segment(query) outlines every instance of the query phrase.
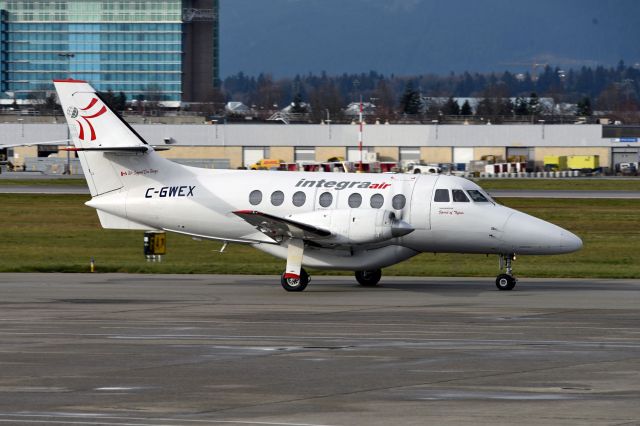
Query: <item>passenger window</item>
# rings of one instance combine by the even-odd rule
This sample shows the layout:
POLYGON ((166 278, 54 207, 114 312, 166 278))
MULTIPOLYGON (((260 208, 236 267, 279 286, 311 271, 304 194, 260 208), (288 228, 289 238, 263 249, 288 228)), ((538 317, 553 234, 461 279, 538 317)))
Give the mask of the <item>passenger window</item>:
POLYGON ((474 202, 488 202, 488 200, 480 191, 476 190, 467 190, 467 192, 471 198, 474 202))
POLYGON ((397 210, 400 210, 404 208, 406 204, 406 200, 405 196, 401 194, 396 194, 392 199, 392 207, 397 210))
POLYGON ((321 207, 328 207, 332 204, 332 200, 333 198, 332 194, 328 192, 325 192, 320 195, 319 199, 319 203, 321 207))
POLYGON ((434 198, 434 202, 450 202, 449 191, 448 189, 436 189, 434 198))
POLYGON ((384 197, 380 194, 375 194, 371 197, 370 202, 370 207, 378 209, 382 207, 384 203, 384 197))
POLYGON ((453 201, 456 202, 469 202, 469 200, 464 192, 465 191, 453 189, 452 192, 453 201))
POLYGON ((362 196, 358 193, 354 193, 350 195, 348 199, 348 203, 349 207, 354 208, 358 208, 361 206, 362 202, 362 196))
POLYGON ((249 201, 251 205, 257 205, 261 203, 262 199, 262 192, 258 190, 255 190, 250 193, 249 197, 249 201))
POLYGON ((305 204, 306 199, 306 195, 303 191, 299 191, 295 193, 294 192, 292 199, 293 206, 300 207, 305 204))
POLYGON ((271 197, 271 201, 272 205, 277 206, 279 206, 283 204, 284 200, 284 193, 281 191, 276 191, 272 193, 271 197))

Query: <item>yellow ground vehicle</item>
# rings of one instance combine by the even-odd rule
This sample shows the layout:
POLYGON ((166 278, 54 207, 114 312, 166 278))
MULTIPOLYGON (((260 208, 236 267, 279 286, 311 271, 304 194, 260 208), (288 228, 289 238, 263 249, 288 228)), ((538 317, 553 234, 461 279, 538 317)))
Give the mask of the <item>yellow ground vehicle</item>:
POLYGON ((279 159, 262 159, 248 167, 252 170, 274 170, 280 168, 283 161, 279 159))
POLYGON ((545 171, 555 171, 576 170, 586 172, 596 172, 601 171, 598 155, 580 155, 558 156, 549 155, 544 157, 544 167, 545 171))
POLYGON ((567 156, 562 156, 548 155, 544 157, 544 171, 556 171, 567 170, 567 156))
POLYGON ((599 155, 572 155, 567 157, 567 168, 571 170, 596 171, 600 169, 599 160, 599 155))

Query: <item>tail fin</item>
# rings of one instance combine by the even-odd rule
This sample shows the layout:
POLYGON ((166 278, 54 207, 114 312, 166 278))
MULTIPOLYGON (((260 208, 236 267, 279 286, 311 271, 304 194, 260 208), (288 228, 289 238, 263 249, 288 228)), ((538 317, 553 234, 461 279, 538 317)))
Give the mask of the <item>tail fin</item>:
POLYGON ((151 156, 155 157, 152 149, 133 128, 114 112, 108 106, 96 91, 85 81, 70 79, 66 80, 54 80, 54 84, 69 127, 70 135, 81 162, 92 197, 117 190, 124 186, 121 178, 122 168, 119 163, 131 163, 131 158, 124 162, 122 156, 138 155, 141 163, 151 161, 151 156))

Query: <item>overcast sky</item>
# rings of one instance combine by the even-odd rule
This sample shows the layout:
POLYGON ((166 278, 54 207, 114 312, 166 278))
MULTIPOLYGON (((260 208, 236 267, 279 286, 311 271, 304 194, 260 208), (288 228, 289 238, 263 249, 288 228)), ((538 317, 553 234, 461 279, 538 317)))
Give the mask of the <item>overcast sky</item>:
POLYGON ((600 64, 612 66, 622 59, 631 64, 640 62, 640 0, 304 0, 221 0, 221 73, 223 77, 242 71, 251 76, 263 72, 279 77, 311 72, 337 74, 374 70, 387 74, 405 75, 429 73, 445 74, 449 72, 476 71, 530 70, 533 62, 548 63, 566 68, 600 64))

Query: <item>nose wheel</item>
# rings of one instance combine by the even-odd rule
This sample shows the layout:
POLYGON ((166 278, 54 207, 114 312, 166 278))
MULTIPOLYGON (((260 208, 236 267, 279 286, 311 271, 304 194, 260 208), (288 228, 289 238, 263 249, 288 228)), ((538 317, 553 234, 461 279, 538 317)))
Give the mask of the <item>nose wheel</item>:
POLYGON ((515 260, 515 254, 509 254, 507 255, 500 255, 500 270, 504 269, 505 273, 499 274, 496 279, 496 286, 499 290, 504 291, 512 290, 515 286, 517 282, 517 278, 513 274, 512 265, 512 261, 515 260))
POLYGON ((310 281, 310 277, 304 269, 300 269, 300 274, 298 275, 287 273, 283 273, 281 277, 281 284, 283 288, 287 291, 294 292, 299 292, 304 291, 310 281))

